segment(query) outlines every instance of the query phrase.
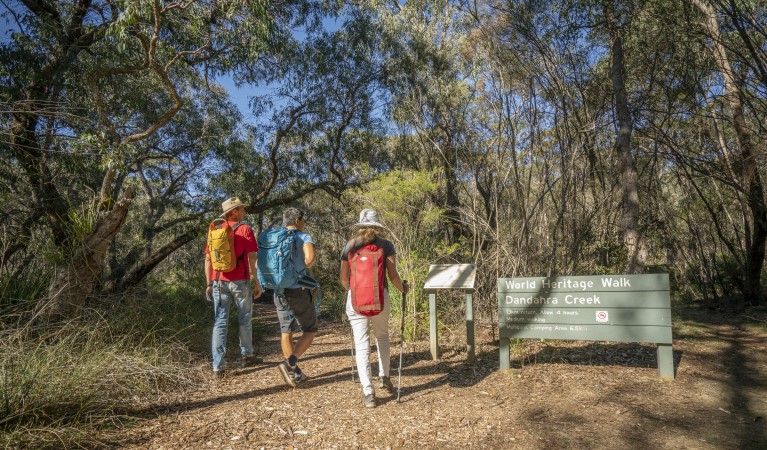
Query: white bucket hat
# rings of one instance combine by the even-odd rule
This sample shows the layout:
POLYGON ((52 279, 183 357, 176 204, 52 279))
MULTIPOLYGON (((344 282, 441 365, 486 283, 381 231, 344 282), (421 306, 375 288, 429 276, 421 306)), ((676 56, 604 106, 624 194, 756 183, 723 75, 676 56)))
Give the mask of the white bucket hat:
POLYGON ((220 215, 223 217, 230 211, 240 206, 244 206, 247 207, 248 205, 243 203, 238 197, 232 197, 222 202, 222 207, 223 213, 220 215))
POLYGON ((386 227, 379 222, 378 213, 373 209, 363 209, 360 213, 359 218, 359 222, 351 226, 354 228, 377 227, 378 228, 385 229, 386 227))

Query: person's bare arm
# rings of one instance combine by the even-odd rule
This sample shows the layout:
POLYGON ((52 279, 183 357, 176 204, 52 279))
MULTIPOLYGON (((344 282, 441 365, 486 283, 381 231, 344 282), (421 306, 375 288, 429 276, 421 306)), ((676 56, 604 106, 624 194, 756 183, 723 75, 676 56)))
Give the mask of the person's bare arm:
POLYGON ((211 264, 210 255, 206 253, 204 261, 204 267, 206 282, 206 295, 212 295, 213 290, 211 285, 213 280, 210 278, 211 268, 211 264))
POLYGON ((311 268, 315 264, 316 260, 315 248, 313 243, 304 243, 303 245, 304 261, 306 268, 311 268))
POLYGON ((262 288, 259 281, 257 274, 257 252, 248 252, 248 262, 250 271, 250 275, 252 279, 253 293, 253 299, 259 298, 262 294, 262 288))
POLYGON ((347 292, 350 286, 350 266, 348 261, 342 259, 341 263, 340 276, 340 281, 347 292))
POLYGON ((392 283, 400 292, 405 293, 407 289, 406 285, 403 284, 398 273, 396 266, 396 255, 392 255, 386 258, 386 268, 387 274, 389 279, 392 283))

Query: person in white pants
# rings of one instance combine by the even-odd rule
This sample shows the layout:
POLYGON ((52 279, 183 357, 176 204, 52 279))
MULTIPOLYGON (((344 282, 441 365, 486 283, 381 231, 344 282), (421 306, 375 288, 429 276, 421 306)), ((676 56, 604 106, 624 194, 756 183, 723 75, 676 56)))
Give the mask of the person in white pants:
POLYGON ((371 366, 369 362, 370 346, 370 324, 376 337, 376 345, 379 364, 379 375, 381 382, 381 387, 388 390, 394 388, 384 384, 389 381, 390 365, 390 345, 388 327, 388 323, 390 315, 390 305, 388 299, 388 291, 384 290, 385 304, 383 311, 378 315, 369 317, 358 314, 352 307, 350 293, 347 294, 346 311, 353 332, 355 349, 357 370, 362 388, 364 397, 373 396, 375 392, 371 378, 371 366))
POLYGON ((370 346, 369 341, 371 323, 376 337, 379 364, 380 388, 393 392, 394 388, 389 378, 390 362, 390 350, 388 324, 390 313, 390 304, 388 296, 388 289, 384 288, 384 304, 383 309, 379 314, 372 316, 361 315, 355 311, 352 305, 350 286, 351 267, 349 261, 349 252, 364 245, 372 244, 383 250, 385 261, 385 278, 402 293, 406 293, 408 288, 401 280, 396 267, 396 254, 393 244, 381 236, 384 226, 379 223, 377 211, 370 209, 364 209, 360 214, 360 221, 353 226, 357 229, 357 235, 347 243, 341 254, 341 260, 340 281, 347 291, 346 312, 353 331, 356 356, 356 364, 363 393, 363 402, 364 406, 371 408, 376 406, 375 399, 375 391, 371 378, 371 372, 369 360, 370 346))

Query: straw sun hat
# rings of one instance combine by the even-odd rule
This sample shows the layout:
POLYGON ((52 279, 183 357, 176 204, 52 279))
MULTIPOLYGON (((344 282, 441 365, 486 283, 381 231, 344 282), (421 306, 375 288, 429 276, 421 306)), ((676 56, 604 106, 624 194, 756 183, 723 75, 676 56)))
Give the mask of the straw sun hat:
POLYGON ((237 197, 232 197, 225 200, 222 204, 222 208, 223 212, 222 212, 221 216, 225 216, 227 213, 240 206, 244 206, 247 207, 248 205, 244 203, 237 197))

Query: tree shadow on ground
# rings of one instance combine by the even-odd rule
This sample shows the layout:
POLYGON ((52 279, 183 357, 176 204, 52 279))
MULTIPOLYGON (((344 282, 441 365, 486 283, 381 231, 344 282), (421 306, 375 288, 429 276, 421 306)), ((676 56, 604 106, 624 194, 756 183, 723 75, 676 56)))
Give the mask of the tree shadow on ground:
MULTIPOLYGON (((723 406, 733 413, 730 420, 718 425, 737 429, 737 439, 731 442, 737 448, 765 448, 764 418, 758 418, 753 389, 765 387, 764 374, 753 368, 766 360, 754 357, 752 345, 765 343, 763 334, 750 333, 738 328, 713 321, 699 324, 697 330, 679 332, 675 325, 675 347, 679 341, 721 342, 714 354, 699 354, 694 347, 674 351, 674 367, 677 372, 683 357, 701 360, 705 357, 731 375, 716 379, 727 387, 728 404, 723 406)), ((471 388, 495 372, 499 364, 498 341, 478 345, 480 350, 474 363, 467 363, 465 351, 459 346, 442 348, 441 358, 434 362, 424 343, 406 344, 402 360, 400 401, 418 405, 418 400, 447 393, 452 388, 471 388)), ((539 364, 569 364, 575 366, 657 367, 656 349, 654 345, 633 343, 568 341, 547 341, 527 340, 529 350, 512 359, 512 367, 517 368, 539 364)), ((335 360, 328 364, 314 364, 322 369, 311 374, 308 381, 293 392, 302 396, 301 389, 312 390, 337 383, 349 381, 353 362, 351 351, 351 331, 339 324, 332 324, 319 332, 328 340, 315 342, 301 361, 335 360)), ((291 388, 277 384, 245 392, 130 411, 127 415, 138 417, 155 417, 200 409, 263 396, 277 395, 291 388)), ((672 415, 644 408, 630 410, 650 423, 686 430, 695 430, 701 415, 696 413, 672 415)), ((524 419, 533 422, 548 421, 559 424, 583 425, 585 415, 571 411, 547 417, 553 412, 534 408, 525 411, 524 419)), ((623 441, 639 448, 651 448, 653 443, 641 435, 641 428, 633 431, 626 429, 623 441)), ((248 379, 261 376, 262 371, 276 371, 276 363, 272 362, 236 372, 235 377, 245 375, 248 379)), ((549 442, 571 442, 560 447, 581 448, 599 445, 597 441, 564 441, 559 431, 551 431, 549 442)), ((396 388, 399 362, 398 338, 392 335, 391 370, 390 375, 396 388)), ((278 333, 268 333, 264 338, 264 350, 275 356, 279 353, 278 333)), ((605 390, 605 402, 630 392, 621 384, 605 390)), ((396 393, 378 397, 379 406, 396 400, 396 393)), ((485 444, 491 448, 495 442, 489 433, 485 444)), ((377 363, 373 362, 372 374, 378 373, 377 363)), ((505 442, 499 436, 497 443, 505 442)), ((636 390, 638 385, 628 386, 636 390)))
MULTIPOLYGON (((715 428, 721 426, 730 428, 733 448, 752 449, 767 449, 767 429, 760 397, 767 392, 767 377, 761 367, 767 367, 767 355, 759 349, 767 343, 767 335, 747 329, 742 322, 731 324, 718 318, 699 315, 700 322, 688 321, 674 330, 674 346, 682 346, 684 341, 693 345, 684 351, 674 349, 674 368, 677 375, 683 356, 698 361, 691 366, 699 368, 685 375, 691 380, 705 380, 719 384, 726 400, 719 409, 730 417, 726 420, 711 425, 715 428)), ((577 342, 563 341, 552 341, 536 345, 546 347, 522 353, 511 359, 512 367, 518 369, 535 364, 560 364, 600 366, 657 367, 655 345, 634 343, 606 343, 594 342, 583 345, 577 342)), ((644 420, 687 430, 696 428, 699 417, 683 415, 673 417, 651 410, 637 410, 644 420)), ((605 398, 618 398, 621 394, 621 387, 614 387, 605 398)), ((627 435, 625 440, 639 443, 643 436, 627 435)), ((536 420, 535 411, 531 410, 525 415, 525 419, 536 420)), ((745 325, 751 325, 754 321, 746 321, 745 325)), ((558 416, 557 421, 562 422, 563 418, 558 416)), ((641 447, 650 444, 646 442, 641 447)))
MULTIPOLYGON (((215 396, 197 401, 176 402, 144 408, 127 409, 123 411, 125 415, 138 418, 153 418, 159 416, 191 411, 228 403, 274 394, 282 391, 294 389, 284 384, 278 384, 237 394, 215 396)), ((336 382, 342 381, 346 374, 342 369, 331 372, 319 374, 310 378, 295 390, 309 389, 336 382)), ((277 364, 266 364, 261 367, 245 371, 239 371, 235 374, 226 376, 231 380, 247 373, 251 374, 259 372, 272 370, 276 371, 277 364)))
MULTIPOLYGON (((401 374, 402 380, 400 398, 416 396, 442 386, 447 386, 463 388, 470 387, 478 383, 492 372, 491 363, 485 360, 492 357, 493 352, 485 352, 478 357, 476 361, 484 361, 483 365, 471 364, 455 357, 432 362, 428 351, 403 353, 401 374), (430 381, 415 385, 405 380, 424 375, 433 377, 430 381), (422 364, 425 359, 429 364, 422 364)), ((126 416, 138 418, 151 418, 196 410, 233 402, 275 394, 292 388, 282 383, 237 394, 215 396, 196 401, 184 401, 138 409, 129 409, 121 412, 126 416)), ((349 380, 352 362, 350 350, 343 349, 317 352, 300 360, 305 362, 314 359, 318 359, 349 356, 349 365, 342 368, 311 374, 308 380, 295 389, 296 391, 307 390, 349 380)), ((277 363, 267 362, 256 366, 229 372, 225 379, 231 380, 243 376, 259 376, 259 372, 277 371, 277 363)), ((396 387, 396 380, 399 370, 399 354, 392 351, 392 362, 390 375, 396 387)), ((383 404, 396 399, 396 393, 391 396, 379 398, 379 403, 383 404)), ((372 362, 371 374, 378 374, 377 362, 372 362)), ((324 344, 310 347, 315 349, 334 344, 324 344)))
POLYGON ((753 330, 764 330, 767 325, 767 311, 764 307, 747 310, 739 313, 723 311, 715 313, 703 307, 688 307, 680 309, 679 321, 682 331, 675 333, 675 339, 683 339, 694 342, 722 344, 716 353, 714 372, 710 377, 719 380, 726 385, 728 401, 727 412, 741 416, 737 426, 741 431, 737 434, 743 438, 738 443, 738 448, 750 449, 767 448, 767 427, 764 422, 767 418, 759 413, 758 400, 751 391, 767 394, 767 375, 758 367, 767 367, 767 357, 764 351, 757 350, 767 344, 767 334, 753 330))
MULTIPOLYGON (((580 341, 568 341, 565 347, 549 344, 542 350, 523 354, 515 358, 511 357, 511 368, 518 369, 526 365, 535 364, 545 364, 549 363, 578 365, 601 366, 651 367, 657 367, 657 347, 651 344, 590 342, 584 345, 577 343, 580 341)), ((677 350, 673 351, 674 368, 675 372, 681 362, 684 352, 677 350)))
MULTIPOLYGON (((470 388, 481 382, 497 369, 496 352, 489 351, 481 352, 477 355, 474 362, 467 362, 464 352, 448 350, 442 354, 440 359, 436 361, 432 359, 430 351, 426 350, 405 352, 403 356, 401 376, 403 380, 400 387, 400 401, 404 403, 419 398, 443 387, 458 388, 470 388), (422 378, 426 377, 431 379, 417 384, 413 383, 414 377, 422 378)), ((399 373, 398 354, 395 360, 394 354, 390 375, 396 388, 399 373)), ((379 400, 382 404, 396 400, 396 393, 392 396, 383 398, 379 400)), ((377 373, 374 368, 373 373, 377 373)))

